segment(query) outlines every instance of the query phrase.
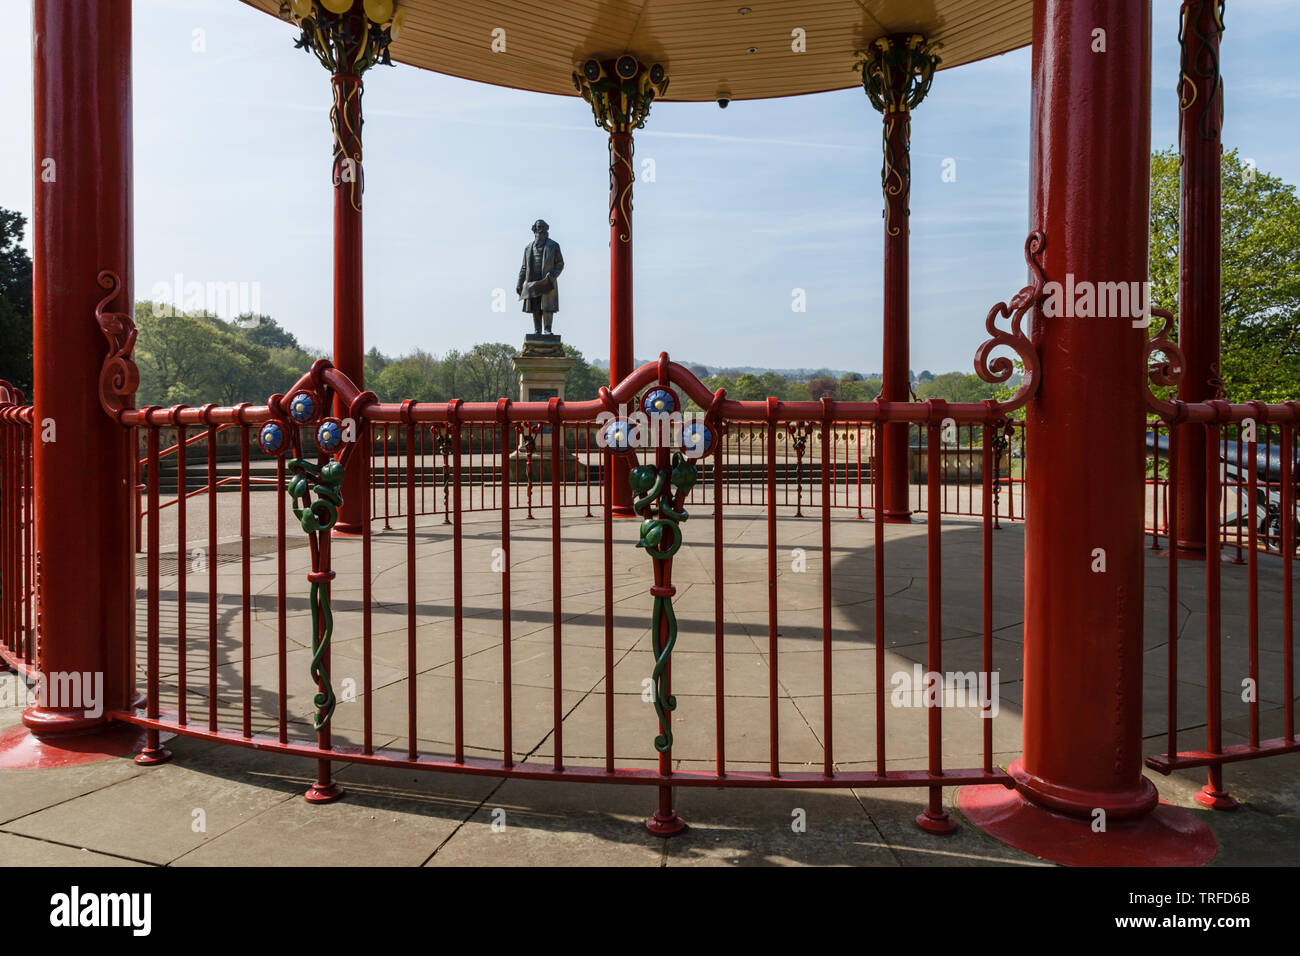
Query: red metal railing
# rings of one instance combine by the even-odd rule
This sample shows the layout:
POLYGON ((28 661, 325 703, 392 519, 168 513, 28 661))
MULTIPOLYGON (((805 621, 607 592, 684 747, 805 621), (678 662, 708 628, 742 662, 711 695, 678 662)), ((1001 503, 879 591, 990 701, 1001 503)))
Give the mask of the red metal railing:
POLYGON ((37 564, 32 486, 33 439, 33 408, 25 404, 23 394, 7 382, 0 382, 0 661, 26 675, 34 666, 37 652, 36 647, 35 591, 37 578, 37 564))
MULTIPOLYGON (((1211 528, 1217 528, 1220 544, 1231 552, 1230 562, 1243 565, 1246 547, 1254 546, 1269 554, 1281 556, 1283 548, 1283 463, 1284 445, 1283 426, 1275 423, 1253 421, 1246 430, 1232 423, 1222 426, 1216 448, 1220 477, 1218 510, 1211 528), (1255 436, 1254 443, 1247 440, 1252 431, 1255 436), (1255 532, 1253 540, 1249 532, 1253 523, 1255 532)), ((1147 424, 1146 533, 1151 536, 1151 550, 1159 550, 1169 541, 1174 523, 1170 506, 1170 425, 1157 419, 1147 424)), ((1296 475, 1296 452, 1292 447, 1289 474, 1296 475)))
MULTIPOLYGON (((592 402, 378 403, 323 361, 289 393, 262 406, 122 410, 120 421, 145 435, 146 563, 144 654, 147 706, 115 716, 143 727, 318 759, 324 783, 332 759, 455 772, 658 785, 890 787, 928 787, 931 813, 942 816, 941 787, 965 783, 1010 782, 993 761, 993 720, 984 714, 980 765, 953 770, 944 748, 944 691, 927 711, 925 769, 892 765, 888 751, 886 561, 875 452, 884 422, 908 422, 925 431, 924 450, 952 443, 951 429, 964 435, 965 480, 978 480, 978 501, 969 493, 960 507, 982 516, 984 630, 979 687, 992 683, 992 559, 996 462, 1008 408, 994 403, 735 402, 709 393, 693 375, 663 358, 592 402), (609 502, 607 453, 596 441, 598 413, 633 403, 645 389, 673 385, 702 407, 721 442, 693 490, 694 501, 713 507, 714 676, 711 766, 680 769, 661 759, 658 770, 624 764, 654 755, 655 720, 645 721, 642 753, 627 754, 616 738, 615 650, 625 626, 615 605, 639 574, 613 570, 632 556, 630 545, 617 544, 609 502), (312 538, 313 582, 360 599, 349 615, 349 653, 360 658, 362 709, 354 740, 336 743, 303 721, 320 707, 304 708, 293 687, 303 682, 289 619, 298 611, 287 576, 285 508, 276 507, 275 568, 258 563, 259 593, 253 591, 250 437, 271 423, 291 437, 311 430, 288 415, 296 393, 311 394, 315 408, 328 408, 334 395, 347 407, 358 438, 341 456, 374 446, 381 450, 363 516, 359 545, 333 549, 342 566, 331 568, 329 535, 312 538), (820 770, 783 760, 780 621, 786 614, 778 583, 779 510, 820 520, 823 553, 831 553, 834 508, 861 509, 877 518, 874 553, 874 749, 860 761, 834 746, 836 668, 833 664, 832 563, 822 567, 820 648, 822 711, 820 770), (767 619, 766 769, 736 763, 726 756, 727 710, 738 705, 726 693, 727 624, 722 613, 727 582, 727 513, 751 503, 766 517, 767 619), (550 767, 519 759, 511 744, 519 717, 513 668, 512 556, 518 549, 511 512, 529 507, 530 474, 536 511, 549 515, 549 585, 537 582, 550 597, 550 767), (562 571, 567 549, 560 511, 573 506, 601 519, 604 711, 590 727, 566 711, 563 672, 576 647, 562 640, 569 616, 562 571), (176 625, 162 627, 161 430, 175 428, 178 462, 174 554, 190 553, 187 516, 192 495, 183 467, 192 429, 208 439, 206 633, 194 638, 185 599, 192 569, 184 559, 166 576, 175 577, 176 625), (481 607, 467 608, 462 590, 467 514, 495 509, 500 514, 497 536, 502 576, 499 630, 500 678, 496 703, 468 697, 466 610, 474 610, 476 649, 483 629, 481 607), (444 705, 420 690, 424 649, 420 573, 426 562, 417 521, 423 511, 451 523, 450 554, 437 557, 451 584, 450 605, 435 618, 450 624, 450 712, 444 746, 422 738, 422 710, 444 705), (238 574, 218 582, 218 507, 214 436, 220 428, 240 429, 238 574), (385 745, 376 728, 374 696, 405 681, 405 745, 385 745), (404 580, 375 581, 373 555, 375 540, 392 547, 377 521, 405 537, 404 580), (763 489, 745 501, 746 481, 728 485, 726 464, 739 450, 762 469, 763 489), (190 651, 206 652, 206 715, 199 716, 188 684, 190 651), (502 735, 485 737, 481 718, 468 732, 466 711, 495 710, 502 735), (814 438, 800 451, 775 436, 793 436, 794 423, 812 423, 814 438), (567 735, 604 740, 603 753, 565 748, 567 735), (404 654, 392 625, 392 606, 404 606, 404 654), (796 481, 776 482, 781 458, 794 458, 796 481), (385 612, 385 652, 378 655, 375 616, 385 612), (566 451, 585 468, 573 470, 566 451), (374 600, 382 584, 384 608, 374 600)), ((925 673, 942 674, 943 639, 941 578, 945 469, 961 467, 942 454, 924 455, 927 565, 925 673)), ((275 486, 286 486, 285 459, 277 456, 275 486)), ((326 644, 319 659, 326 675, 332 659, 326 644)))
MULTIPOLYGON (((1182 621, 1179 548, 1167 547, 1166 750, 1147 758, 1147 766, 1162 773, 1207 766, 1210 779, 1197 798, 1204 805, 1222 808, 1234 805, 1223 786, 1224 764, 1300 750, 1295 730, 1295 701, 1293 569, 1297 540, 1296 435, 1300 404, 1231 403, 1221 400, 1193 403, 1162 400, 1148 393, 1148 407, 1158 418, 1151 447, 1152 527, 1170 532, 1169 516, 1178 514, 1179 445, 1193 429, 1204 429, 1205 528, 1221 530, 1196 566, 1204 576, 1203 624, 1182 621), (1180 750, 1180 684, 1186 671, 1179 651, 1203 636, 1203 667, 1193 667, 1192 676, 1204 679, 1204 749, 1180 750), (1224 593, 1224 546, 1236 551, 1235 563, 1245 562, 1245 580, 1233 576, 1235 590, 1224 593), (1261 585, 1264 577, 1280 599, 1280 619, 1261 606, 1261 585), (1160 424, 1167 426, 1163 459, 1158 460, 1160 424), (1242 739, 1226 743, 1225 731, 1242 739)), ((1161 351, 1166 359, 1149 367, 1153 383, 1175 386, 1183 358, 1169 336, 1174 316, 1162 310, 1152 310, 1166 322, 1148 345, 1148 357, 1161 351)))

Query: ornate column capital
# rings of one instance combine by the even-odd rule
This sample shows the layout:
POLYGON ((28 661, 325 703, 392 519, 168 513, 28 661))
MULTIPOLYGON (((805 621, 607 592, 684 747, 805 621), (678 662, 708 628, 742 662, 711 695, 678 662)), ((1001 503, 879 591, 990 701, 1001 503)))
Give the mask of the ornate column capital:
POLYGON ((942 61, 937 54, 940 44, 928 42, 921 34, 897 34, 878 38, 864 51, 859 51, 856 68, 861 72, 863 87, 872 104, 883 116, 882 146, 883 158, 881 178, 885 201, 884 215, 887 237, 903 236, 909 211, 910 187, 910 111, 922 101, 929 91, 935 70, 942 61))
POLYGON ((631 54, 624 54, 614 59, 602 60, 592 57, 583 62, 573 74, 574 88, 591 107, 596 125, 612 133, 626 133, 643 127, 654 99, 665 95, 669 82, 667 70, 661 63, 647 65, 631 54))
POLYGON ((873 106, 881 113, 908 112, 919 104, 928 93, 935 71, 941 62, 937 52, 942 45, 930 42, 921 34, 896 34, 878 38, 870 44, 867 50, 858 52, 857 70, 861 72, 863 87, 873 106))
POLYGON ((392 66, 389 51, 390 43, 400 35, 405 19, 405 10, 396 9, 396 0, 282 0, 281 15, 291 19, 302 31, 294 47, 312 52, 327 70, 336 75, 359 76, 376 63, 392 66))

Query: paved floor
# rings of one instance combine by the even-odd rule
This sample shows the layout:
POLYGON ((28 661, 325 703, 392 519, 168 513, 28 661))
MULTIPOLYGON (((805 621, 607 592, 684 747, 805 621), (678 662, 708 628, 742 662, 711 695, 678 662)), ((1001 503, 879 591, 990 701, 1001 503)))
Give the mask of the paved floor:
MULTIPOLYGON (((309 806, 301 798, 313 768, 307 761, 177 737, 172 764, 144 769, 124 758, 55 770, 0 770, 0 860, 17 864, 561 864, 1039 864, 966 825, 947 839, 922 834, 913 824, 923 790, 678 790, 677 806, 692 828, 670 841, 655 839, 639 823, 653 807, 654 791, 643 787, 501 780, 336 764, 348 797, 335 805, 309 806)), ((760 512, 728 512, 724 533, 725 737, 729 767, 761 770, 769 757, 766 525, 760 512)), ((806 769, 823 758, 820 526, 816 519, 778 521, 778 730, 783 768, 806 769)), ((833 521, 832 578, 835 757, 839 769, 868 768, 875 755, 873 524, 838 514, 833 521)), ((564 754, 568 765, 601 763, 604 751, 604 615, 601 521, 566 515, 562 552, 564 754)), ((553 751, 550 521, 546 514, 511 524, 513 749, 519 762, 549 764, 553 751)), ((689 521, 674 573, 681 638, 673 659, 677 767, 710 767, 715 753, 713 526, 703 510, 689 521)), ((1300 754, 1229 766, 1227 782, 1244 806, 1230 814, 1204 812, 1190 800, 1204 774, 1151 775, 1165 800, 1203 813, 1222 843, 1216 864, 1291 864, 1300 850, 1300 754)), ((493 567, 500 518, 484 514, 466 522, 464 556, 466 745, 470 755, 501 756, 501 576, 493 567)), ((446 753, 452 740, 451 541, 448 527, 432 521, 416 526, 417 745, 423 753, 446 753)), ((619 766, 650 765, 655 724, 641 690, 649 669, 649 559, 635 548, 635 522, 615 524, 615 749, 619 766)), ((374 541, 373 742, 403 750, 407 745, 407 574, 405 530, 398 525, 374 541)), ((994 761, 1003 766, 1018 753, 1023 539, 1019 525, 995 533, 994 636, 999 712, 994 721, 994 761)), ((886 641, 889 680, 925 660, 926 525, 887 528, 886 641)), ((980 524, 946 518, 943 536, 944 671, 980 667, 980 524)), ((272 542, 257 541, 250 567, 251 692, 255 730, 273 730, 276 716, 278 581, 272 542)), ((217 714, 222 727, 239 727, 244 682, 239 551, 227 542, 218 553, 217 714)), ((304 537, 291 524, 287 562, 288 714, 295 739, 311 736, 304 537)), ((1180 723, 1187 743, 1204 740, 1203 611, 1198 578, 1188 565, 1180 592, 1180 723)), ((334 684, 343 691, 362 688, 359 544, 336 543, 334 684)), ((1148 754, 1163 750, 1167 653, 1163 558, 1148 558, 1145 718, 1148 754)), ((1227 743, 1243 739, 1246 712, 1237 688, 1245 663, 1245 568, 1224 567, 1224 711, 1227 743)), ((1280 720, 1279 566, 1267 560, 1261 565, 1261 699, 1266 737, 1280 720)), ((192 721, 207 721, 208 708, 206 571, 188 578, 186 698, 192 721)), ((892 770, 924 767, 926 708, 889 707, 884 732, 892 770)), ((165 706, 177 705, 177 552, 163 553, 162 675, 165 706)), ((983 721, 976 706, 945 708, 944 766, 979 767, 983 721)), ((342 701, 334 719, 336 740, 360 742, 361 704, 342 701)), ((19 709, 10 683, 0 726, 17 725, 19 709)), ((272 502, 254 523, 255 532, 275 526, 272 502)), ((207 555, 189 553, 186 562, 200 568, 207 555)))

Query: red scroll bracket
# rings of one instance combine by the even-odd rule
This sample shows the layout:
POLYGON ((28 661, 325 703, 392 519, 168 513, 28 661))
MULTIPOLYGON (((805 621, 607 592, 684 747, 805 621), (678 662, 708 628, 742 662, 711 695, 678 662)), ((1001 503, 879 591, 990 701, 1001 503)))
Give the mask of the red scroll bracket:
POLYGON ((139 372, 132 355, 138 332, 130 313, 108 311, 109 306, 118 296, 122 288, 122 281, 116 272, 104 270, 97 275, 98 284, 108 292, 94 308, 96 321, 109 343, 109 353, 102 364, 99 382, 100 405, 109 416, 120 422, 124 411, 134 406, 134 397, 139 385, 139 372))
POLYGON ((986 329, 991 337, 978 347, 974 361, 975 372, 985 383, 998 384, 1008 381, 1014 370, 1014 362, 1006 356, 990 357, 992 350, 1005 346, 1014 351, 1024 366, 1022 383, 1013 397, 1007 401, 998 403, 998 410, 1004 414, 1020 409, 1035 396, 1040 380, 1040 364, 1038 354, 1029 337, 1022 328, 1023 319, 1030 310, 1039 306, 1044 298, 1043 288, 1045 278, 1041 260, 1047 239, 1042 231, 1034 231, 1027 236, 1024 249, 1025 258, 1033 276, 1031 284, 1021 289, 1008 303, 999 302, 992 307, 986 317, 986 329), (1009 332, 998 329, 997 322, 998 317, 1011 319, 1009 332))

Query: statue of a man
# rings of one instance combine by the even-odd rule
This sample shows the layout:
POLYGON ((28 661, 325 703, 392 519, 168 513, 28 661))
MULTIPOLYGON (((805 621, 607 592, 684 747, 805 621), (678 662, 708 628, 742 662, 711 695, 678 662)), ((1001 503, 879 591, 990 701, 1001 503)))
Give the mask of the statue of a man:
POLYGON ((522 310, 533 315, 536 334, 552 334, 553 314, 558 311, 558 291, 556 280, 564 268, 560 245, 549 238, 549 225, 539 218, 532 227, 535 238, 525 249, 516 289, 517 293, 523 301, 522 310))

